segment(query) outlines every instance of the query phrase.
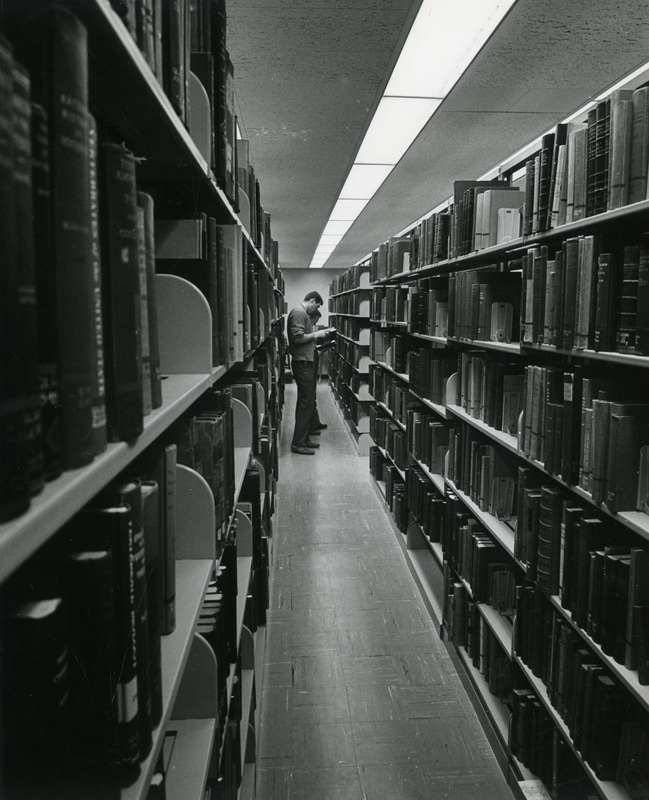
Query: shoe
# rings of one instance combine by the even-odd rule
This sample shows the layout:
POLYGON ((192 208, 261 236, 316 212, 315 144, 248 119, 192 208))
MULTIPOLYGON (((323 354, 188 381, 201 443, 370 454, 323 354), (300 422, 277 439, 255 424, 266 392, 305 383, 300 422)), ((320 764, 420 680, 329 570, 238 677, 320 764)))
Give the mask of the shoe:
POLYGON ((314 455, 316 451, 307 447, 298 447, 292 446, 290 451, 297 454, 306 455, 314 455))
POLYGON ((320 423, 316 426, 315 426, 311 432, 319 431, 327 429, 328 425, 325 423, 320 423))
POLYGON ((310 430, 309 433, 310 436, 317 436, 321 435, 321 431, 319 430, 310 430))
POLYGON ((306 447, 315 449, 320 447, 320 443, 318 442, 311 441, 307 441, 306 447))

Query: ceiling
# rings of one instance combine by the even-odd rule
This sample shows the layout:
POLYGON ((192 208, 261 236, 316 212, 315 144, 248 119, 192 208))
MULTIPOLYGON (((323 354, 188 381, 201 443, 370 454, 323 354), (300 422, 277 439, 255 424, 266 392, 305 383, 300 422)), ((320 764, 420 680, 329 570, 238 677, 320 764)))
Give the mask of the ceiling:
MULTIPOLYGON (((307 268, 413 20, 422 0, 228 0, 227 45, 234 65, 238 112, 243 135, 250 140, 251 157, 260 183, 263 208, 271 214, 272 237, 278 241, 281 268, 307 268)), ((454 179, 477 178, 649 58, 649 13, 646 0, 518 0, 328 260, 326 268, 346 269, 387 239, 451 196, 454 179)))

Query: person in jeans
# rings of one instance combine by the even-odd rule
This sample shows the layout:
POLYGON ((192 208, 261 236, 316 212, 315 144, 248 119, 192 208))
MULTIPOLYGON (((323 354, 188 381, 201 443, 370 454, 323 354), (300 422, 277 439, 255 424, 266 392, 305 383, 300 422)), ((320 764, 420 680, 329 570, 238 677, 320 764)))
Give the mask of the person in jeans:
POLYGON ((311 424, 314 413, 316 384, 314 379, 315 375, 315 344, 317 340, 325 338, 329 329, 318 330, 314 331, 310 317, 323 305, 323 299, 317 291, 306 293, 303 302, 290 311, 287 322, 287 330, 292 371, 298 391, 295 416, 295 424, 291 448, 293 453, 313 456, 319 444, 310 440, 311 424))

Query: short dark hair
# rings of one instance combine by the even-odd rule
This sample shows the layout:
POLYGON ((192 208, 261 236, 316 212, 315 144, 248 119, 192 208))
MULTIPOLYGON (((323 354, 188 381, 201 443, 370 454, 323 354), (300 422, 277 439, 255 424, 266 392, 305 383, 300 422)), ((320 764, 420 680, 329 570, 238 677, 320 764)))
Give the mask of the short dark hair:
POLYGON ((306 294, 304 298, 304 302, 307 302, 313 299, 320 305, 323 305, 324 303, 323 299, 319 292, 315 291, 311 291, 306 294))

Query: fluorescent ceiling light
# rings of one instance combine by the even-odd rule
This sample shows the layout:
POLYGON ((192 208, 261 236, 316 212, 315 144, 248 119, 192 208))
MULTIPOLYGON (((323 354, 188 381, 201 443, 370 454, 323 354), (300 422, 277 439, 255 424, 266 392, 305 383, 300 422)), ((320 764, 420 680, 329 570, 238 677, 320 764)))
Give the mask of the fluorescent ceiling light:
POLYGON ((422 4, 387 85, 384 95, 419 97, 444 97, 467 67, 509 10, 516 0, 454 0, 448 3, 441 3, 437 0, 423 0, 422 4))
POLYGON ((348 220, 344 221, 329 221, 323 231, 323 235, 332 234, 338 235, 339 239, 346 233, 353 223, 353 220, 348 220))
POLYGON ((330 221, 337 220, 349 220, 353 221, 362 211, 369 200, 367 199, 339 199, 336 203, 329 218, 330 221))
POLYGON ((379 164, 354 164, 349 173, 340 195, 341 199, 363 199, 368 200, 373 196, 392 170, 393 165, 379 164))
MULTIPOLYGON (((516 0, 457 0, 444 4, 436 0, 423 0, 418 13, 346 180, 330 220, 353 222, 376 192, 430 119, 444 98, 499 24, 516 0), (359 202, 356 207, 342 205, 349 200, 359 202)), ((324 230, 330 233, 329 224, 324 230)))
POLYGON ((411 145, 440 103, 440 99, 434 98, 382 97, 355 160, 356 164, 396 164, 411 145))

